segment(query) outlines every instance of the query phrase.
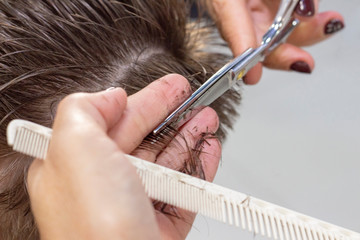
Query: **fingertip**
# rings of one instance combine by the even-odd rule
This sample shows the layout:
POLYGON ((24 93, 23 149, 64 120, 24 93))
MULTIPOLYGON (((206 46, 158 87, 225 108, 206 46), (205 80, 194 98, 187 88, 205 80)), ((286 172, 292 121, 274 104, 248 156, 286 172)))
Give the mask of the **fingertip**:
POLYGON ((282 70, 288 70, 286 71, 292 70, 304 73, 311 73, 314 68, 315 64, 313 57, 309 53, 302 49, 293 45, 285 43, 280 46, 265 59, 264 64, 267 68, 282 70))
POLYGON ((260 81, 262 74, 262 65, 263 64, 259 63, 253 67, 246 75, 243 79, 244 83, 248 85, 252 85, 256 84, 260 81))
POLYGON ((174 74, 169 74, 164 76, 157 80, 158 81, 169 86, 170 88, 175 90, 176 91, 180 90, 183 96, 184 97, 188 96, 191 92, 191 89, 189 81, 183 76, 182 75, 173 73, 174 74))
POLYGON ((87 95, 86 96, 88 99, 101 115, 106 124, 106 130, 110 129, 118 122, 121 117, 124 110, 127 104, 127 94, 125 90, 121 88, 117 87, 110 90, 109 89, 100 92, 87 95))
POLYGON ((219 164, 221 158, 222 148, 220 141, 216 138, 210 138, 212 139, 207 139, 206 142, 207 142, 203 149, 201 154, 200 157, 203 167, 204 172, 205 174, 206 180, 211 182, 214 180, 219 164))
POLYGON ((334 33, 339 31, 345 27, 344 18, 340 13, 333 11, 327 11, 318 14, 314 17, 310 19, 302 21, 300 24, 291 35, 288 40, 288 42, 297 46, 308 46, 322 41, 330 37, 334 33))
POLYGON ((311 17, 315 15, 317 7, 317 5, 315 5, 314 0, 300 0, 295 10, 295 12, 299 15, 297 16, 304 17, 311 17))

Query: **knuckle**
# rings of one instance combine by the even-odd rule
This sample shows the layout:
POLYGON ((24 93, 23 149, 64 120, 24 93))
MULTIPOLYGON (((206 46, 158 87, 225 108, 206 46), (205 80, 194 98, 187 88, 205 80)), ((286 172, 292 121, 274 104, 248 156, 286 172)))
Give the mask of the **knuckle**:
POLYGON ((77 104, 78 104, 84 100, 85 94, 83 93, 74 93, 67 96, 63 99, 60 101, 59 105, 59 109, 64 107, 71 106, 77 104))

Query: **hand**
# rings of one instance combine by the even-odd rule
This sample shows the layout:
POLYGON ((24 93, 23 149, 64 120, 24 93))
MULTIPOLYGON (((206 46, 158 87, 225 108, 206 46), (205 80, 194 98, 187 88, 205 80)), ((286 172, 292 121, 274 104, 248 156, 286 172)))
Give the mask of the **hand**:
MULTIPOLYGON (((167 116, 190 92, 188 81, 179 75, 169 75, 152 83, 147 87, 128 98, 123 90, 118 88, 114 90, 90 94, 81 93, 68 96, 59 105, 53 128, 53 134, 46 160, 34 160, 28 172, 28 188, 32 208, 42 239, 154 239, 167 238, 176 239, 185 238, 191 227, 195 215, 178 209, 178 213, 183 219, 155 211, 145 192, 132 164, 124 157, 124 153, 131 153, 161 120, 167 116)), ((201 136, 201 132, 210 131, 215 132, 218 126, 217 114, 211 108, 206 108, 179 130, 185 135, 190 148, 201 136)), ((208 139, 208 143, 204 147, 201 157, 207 179, 212 180, 215 174, 220 157, 220 145, 216 139, 208 139)), ((142 156, 153 162, 156 159, 164 165, 182 165, 181 157, 169 159, 169 155, 174 154, 175 148, 170 144, 168 149, 158 156, 154 151, 137 151, 142 156)))
MULTIPOLYGON (((314 67, 314 61, 311 55, 299 47, 312 45, 327 38, 333 33, 344 27, 344 19, 339 13, 331 11, 317 14, 318 4, 318 0, 301 0, 295 12, 296 17, 302 21, 289 38, 286 44, 283 44, 268 56, 262 64, 260 63, 247 73, 244 82, 248 84, 256 84, 260 79, 262 71, 262 65, 273 69, 290 70, 294 70, 299 72, 310 73, 314 67)), ((260 43, 263 35, 268 29, 273 21, 278 9, 280 2, 279 0, 205 0, 210 13, 215 20, 221 32, 223 37, 229 44, 232 51, 235 56, 239 55, 250 47, 257 47, 260 43)))

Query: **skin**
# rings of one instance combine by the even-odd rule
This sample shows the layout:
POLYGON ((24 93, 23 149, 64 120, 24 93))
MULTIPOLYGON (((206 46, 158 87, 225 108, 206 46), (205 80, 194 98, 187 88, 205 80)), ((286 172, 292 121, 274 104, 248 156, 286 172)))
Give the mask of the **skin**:
MULTIPOLYGON (((156 211, 152 206, 151 201, 146 195, 134 167, 123 155, 133 152, 143 139, 188 95, 190 87, 186 79, 178 75, 167 75, 132 96, 127 97, 124 90, 119 88, 92 94, 82 93, 73 94, 65 98, 59 105, 53 128, 53 135, 46 161, 35 159, 28 172, 28 187, 32 208, 42 239, 184 239, 190 230, 195 215, 180 209, 176 210, 182 219, 156 211)), ((200 136, 201 131, 216 131, 218 124, 217 114, 211 109, 207 107, 181 128, 191 148, 200 136), (199 128, 193 127, 200 124, 204 126, 199 128)), ((221 150, 219 142, 215 139, 208 139, 209 144, 205 144, 201 157, 207 179, 212 180, 217 169, 221 150)), ((136 153, 150 161, 155 161, 156 153, 143 150, 136 153)), ((158 157, 163 165, 169 165, 164 154, 158 157)), ((179 157, 173 159, 176 165, 182 164, 183 158, 179 157)), ((163 152, 173 152, 174 148, 170 147, 163 152)))
MULTIPOLYGON (((255 47, 259 45, 262 37, 271 25, 279 7, 280 0, 205 0, 210 13, 215 20, 220 30, 223 37, 229 44, 234 56, 238 56, 250 47, 255 47)), ((295 13, 295 17, 302 21, 292 34, 286 43, 281 45, 266 58, 264 62, 256 65, 253 69, 248 72, 244 82, 248 84, 256 84, 260 79, 263 66, 274 69, 289 70, 291 65, 296 62, 301 61, 306 62, 312 71, 315 65, 314 60, 310 54, 300 47, 312 45, 327 39, 330 35, 325 35, 324 30, 325 25, 332 19, 336 19, 344 22, 343 18, 338 12, 330 11, 318 13, 318 0, 314 0, 315 10, 314 16, 302 16, 295 13)))

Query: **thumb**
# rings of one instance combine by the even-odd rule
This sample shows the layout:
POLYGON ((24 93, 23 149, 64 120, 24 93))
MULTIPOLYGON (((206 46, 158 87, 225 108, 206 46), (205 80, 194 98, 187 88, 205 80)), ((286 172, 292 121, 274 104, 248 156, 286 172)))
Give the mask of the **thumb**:
POLYGON ((97 128, 101 128, 101 130, 106 132, 114 126, 120 119, 123 113, 127 103, 127 96, 125 91, 121 88, 113 88, 115 89, 94 93, 78 93, 72 94, 63 99, 60 103, 57 110, 57 116, 56 116, 53 128, 55 129, 59 126, 63 127, 69 127, 72 131, 75 124, 84 124, 85 126, 92 125, 97 128))

